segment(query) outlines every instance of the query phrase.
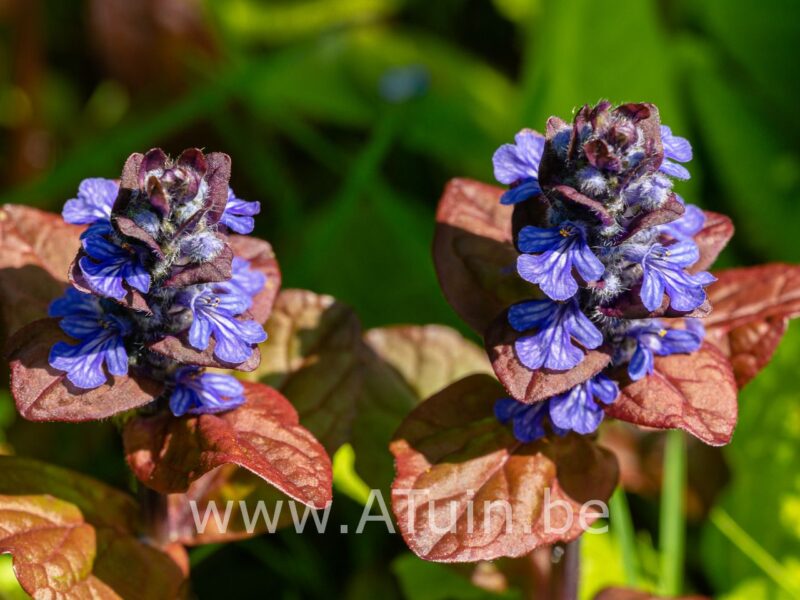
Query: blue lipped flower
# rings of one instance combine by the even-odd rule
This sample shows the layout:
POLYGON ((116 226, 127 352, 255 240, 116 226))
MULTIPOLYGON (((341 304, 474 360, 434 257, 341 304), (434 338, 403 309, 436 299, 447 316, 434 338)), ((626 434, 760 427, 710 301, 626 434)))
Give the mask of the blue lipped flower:
POLYGON ((604 265, 593 253, 586 242, 585 231, 582 225, 566 221, 557 226, 550 228, 527 226, 520 231, 518 243, 519 251, 527 253, 541 252, 537 255, 522 254, 518 257, 517 270, 521 277, 532 283, 538 284, 544 293, 554 300, 567 300, 578 292, 578 284, 572 272, 574 268, 586 282, 600 279, 605 269, 604 265))
POLYGON ((148 293, 151 283, 151 276, 147 270, 142 264, 137 253, 114 244, 96 231, 92 234, 83 236, 82 244, 87 256, 81 258, 79 262, 80 269, 90 288, 94 291, 107 297, 120 300, 126 297, 127 291, 123 285, 123 281, 142 293, 148 293))
POLYGON ((571 369, 582 361, 585 352, 572 343, 573 339, 587 349, 599 348, 603 341, 603 334, 581 310, 577 300, 573 299, 564 302, 556 302, 549 300, 536 300, 524 302, 510 306, 508 314, 509 324, 520 333, 536 328, 536 333, 522 336, 515 341, 515 350, 520 361, 527 367, 531 369, 547 368, 557 370, 571 369))
POLYGON ((635 325, 629 329, 626 335, 635 341, 635 349, 628 365, 628 374, 634 382, 654 372, 654 356, 666 356, 678 353, 689 353, 698 350, 702 344, 705 329, 697 319, 686 319, 686 329, 677 329, 669 327, 659 320, 651 320, 635 325))
POLYGON ((541 192, 538 179, 538 172, 544 147, 545 138, 532 130, 523 130, 515 136, 515 144, 504 144, 494 153, 493 160, 495 178, 501 183, 512 187, 501 196, 501 204, 515 204, 525 200, 541 192))
POLYGON ((693 274, 687 273, 686 268, 696 263, 699 258, 698 248, 692 241, 684 240, 668 246, 656 243, 643 251, 639 248, 632 248, 627 252, 628 257, 641 263, 643 271, 640 296, 645 307, 652 312, 661 306, 665 291, 669 298, 670 306, 677 311, 689 312, 702 305, 706 299, 705 286, 717 280, 710 273, 704 272, 693 274))
POLYGON ((674 161, 683 163, 691 161, 692 157, 692 149, 688 139, 673 135, 670 128, 665 125, 661 125, 661 140, 663 145, 664 155, 664 159, 659 170, 668 175, 676 178, 685 180, 690 178, 690 173, 686 168, 674 161))
POLYGON ((224 362, 234 364, 242 363, 250 357, 253 351, 252 345, 266 340, 266 334, 262 326, 255 321, 238 317, 249 308, 251 300, 249 296, 231 291, 221 286, 199 286, 190 295, 189 305, 193 317, 189 332, 189 343, 197 350, 207 350, 212 334, 215 340, 214 356, 224 362))
POLYGON ((197 367, 181 367, 175 374, 175 386, 170 396, 169 405, 172 412, 175 416, 181 416, 185 414, 211 414, 229 410, 239 406, 245 402, 244 389, 241 383, 234 377, 229 375, 205 372, 197 367))
POLYGON ((119 190, 119 183, 114 180, 99 178, 89 178, 82 181, 79 186, 77 197, 66 202, 62 211, 62 215, 65 222, 73 224, 88 224, 109 219, 119 190))
POLYGON ((669 236, 676 240, 691 240, 704 226, 706 221, 706 217, 703 211, 697 206, 691 204, 687 204, 683 215, 676 220, 668 223, 657 226, 659 232, 669 236))
POLYGON ((260 212, 260 203, 257 201, 247 201, 237 198, 230 186, 228 189, 228 199, 222 216, 220 220, 221 223, 237 233, 242 234, 249 234, 254 230, 255 222, 253 217, 260 212))
POLYGON ((265 286, 267 278, 262 272, 251 269, 251 265, 249 261, 240 257, 234 257, 232 264, 232 278, 228 281, 217 284, 222 288, 233 294, 238 294, 243 298, 247 299, 245 310, 249 309, 252 305, 252 300, 265 286))
MULTIPOLYGON (((529 443, 548 435, 545 426, 545 421, 549 415, 549 401, 544 401, 527 404, 509 397, 500 399, 495 404, 494 410, 496 418, 503 424, 511 422, 514 436, 517 440, 523 443, 529 443)), ((559 435, 563 435, 567 432, 551 425, 553 432, 559 435)))
POLYGON ((54 368, 65 372, 68 380, 78 388, 87 389, 98 387, 107 381, 104 364, 110 374, 119 376, 126 375, 128 371, 128 357, 125 345, 125 336, 131 332, 131 324, 122 317, 112 314, 102 300, 91 295, 82 293, 73 288, 68 288, 63 296, 54 301, 49 308, 49 316, 54 317, 61 317, 59 324, 63 331, 77 340, 77 344, 72 345, 62 341, 55 344, 50 351, 48 362, 54 368))
POLYGON ((549 412, 551 420, 554 426, 563 430, 570 430, 580 434, 590 434, 597 430, 604 417, 603 405, 613 404, 619 394, 618 384, 602 374, 598 374, 564 393, 550 398, 549 403, 549 412))

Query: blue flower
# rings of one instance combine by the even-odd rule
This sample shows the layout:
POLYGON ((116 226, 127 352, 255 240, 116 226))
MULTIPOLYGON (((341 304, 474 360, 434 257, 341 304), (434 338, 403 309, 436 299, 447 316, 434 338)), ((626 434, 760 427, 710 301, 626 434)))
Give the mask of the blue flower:
POLYGON ((244 389, 241 383, 233 376, 222 374, 204 372, 196 367, 189 366, 180 368, 175 375, 175 387, 170 397, 169 404, 171 410, 174 415, 179 417, 185 414, 210 414, 229 410, 237 407, 245 402, 244 389))
POLYGON ((628 365, 628 374, 632 380, 636 381, 654 372, 654 355, 665 356, 677 353, 690 353, 699 349, 702 343, 704 335, 704 329, 701 323, 695 319, 686 319, 686 329, 674 329, 665 327, 661 321, 654 320, 635 325, 625 334, 635 340, 636 347, 628 365))
POLYGON ((690 274, 685 269, 699 260, 699 252, 696 244, 689 240, 684 240, 668 246, 655 243, 643 251, 639 248, 634 247, 626 251, 628 257, 641 263, 643 270, 643 277, 640 296, 645 307, 652 312, 661 306, 666 291, 672 308, 678 311, 687 312, 699 307, 706 301, 706 293, 703 287, 717 280, 709 273, 705 272, 690 274))
POLYGON ((89 178, 82 181, 79 186, 77 198, 68 200, 65 204, 62 212, 62 216, 65 222, 73 224, 89 224, 99 221, 106 221, 110 219, 111 211, 119 190, 119 183, 114 180, 99 178, 89 178))
POLYGON ((594 324, 581 310, 576 299, 572 299, 566 302, 560 303, 549 300, 536 300, 524 302, 511 306, 508 313, 508 321, 515 330, 522 332, 532 329, 537 329, 536 333, 518 338, 515 343, 515 349, 520 361, 528 368, 533 369, 545 368, 559 370, 571 369, 582 361, 585 353, 572 343, 572 337, 586 349, 595 349, 603 343, 603 335, 594 324))
MULTIPOLYGON (((522 443, 528 443, 548 435, 543 423, 548 416, 549 400, 527 404, 511 398, 502 398, 495 403, 494 409, 496 418, 503 424, 511 422, 515 438, 522 443)), ((567 432, 556 427, 552 427, 555 434, 563 435, 567 432)))
POLYGON ((266 340, 266 334, 260 324, 252 320, 236 318, 249 308, 251 299, 239 293, 234 293, 222 286, 200 286, 191 296, 189 302, 193 317, 189 332, 189 342, 196 350, 204 350, 208 347, 212 333, 216 342, 213 356, 227 363, 236 364, 246 361, 251 355, 253 350, 252 345, 266 340))
POLYGON ((616 383, 604 375, 598 374, 592 378, 574 387, 567 392, 550 398, 549 403, 549 412, 551 421, 556 428, 564 430, 570 430, 580 434, 587 434, 595 432, 604 418, 603 406, 613 403, 619 394, 619 389, 616 383))
POLYGON ((685 211, 683 215, 675 221, 657 226, 660 233, 667 235, 676 240, 690 240, 704 227, 706 220, 705 214, 701 209, 694 205, 685 205, 685 211))
POLYGON ((228 188, 228 200, 222 216, 221 215, 220 222, 232 230, 240 234, 248 234, 253 231, 255 224, 253 216, 260 212, 260 203, 257 201, 247 201, 237 198, 231 188, 228 188))
POLYGON ((519 132, 515 137, 515 144, 504 144, 494 153, 493 160, 495 178, 499 182, 512 187, 501 196, 501 204, 515 204, 542 192, 538 180, 538 171, 544 147, 545 138, 533 131, 527 129, 519 132))
POLYGON ((51 349, 48 362, 55 369, 66 372, 68 380, 79 388, 88 389, 97 387, 108 381, 102 366, 105 364, 110 374, 119 376, 126 375, 128 371, 128 358, 123 339, 131 330, 129 322, 107 312, 102 300, 90 295, 81 293, 73 288, 68 288, 64 296, 54 301, 50 306, 49 313, 51 317, 61 317, 60 326, 65 333, 78 340, 78 344, 72 345, 62 341, 55 344, 51 349))
POLYGON ((665 125, 661 125, 661 139, 664 151, 664 159, 659 170, 667 175, 681 179, 689 179, 690 175, 689 171, 681 165, 672 161, 677 161, 682 163, 689 162, 692 158, 692 149, 688 139, 673 135, 670 128, 665 125))
POLYGON ((567 300, 577 293, 578 285, 572 271, 574 267, 585 281, 596 281, 603 275, 605 267, 590 249, 586 242, 584 227, 566 220, 559 226, 551 228, 541 228, 527 225, 520 231, 518 245, 521 252, 542 252, 537 255, 523 254, 518 257, 517 266, 518 274, 529 282, 537 284, 553 300, 567 300))
POLYGON ((247 299, 245 311, 252 306, 252 300, 265 286, 267 278, 264 273, 252 269, 249 261, 240 257, 234 257, 232 264, 232 278, 228 281, 217 284, 222 288, 233 294, 238 294, 247 299))
POLYGON ((80 269, 87 283, 92 290, 104 296, 120 300, 125 298, 127 292, 123 285, 123 281, 127 282, 130 286, 143 293, 148 293, 152 278, 140 261, 136 253, 111 242, 102 235, 104 225, 95 224, 89 228, 95 232, 87 230, 82 237, 83 247, 88 256, 82 257, 79 262, 80 269))

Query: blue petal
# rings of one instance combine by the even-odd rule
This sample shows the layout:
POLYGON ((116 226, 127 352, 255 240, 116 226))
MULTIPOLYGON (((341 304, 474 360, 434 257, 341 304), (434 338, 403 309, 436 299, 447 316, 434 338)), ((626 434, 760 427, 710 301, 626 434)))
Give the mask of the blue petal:
POLYGON ((529 178, 506 191, 501 197, 500 204, 507 205, 512 205, 527 200, 536 195, 541 193, 541 189, 537 179, 529 178))

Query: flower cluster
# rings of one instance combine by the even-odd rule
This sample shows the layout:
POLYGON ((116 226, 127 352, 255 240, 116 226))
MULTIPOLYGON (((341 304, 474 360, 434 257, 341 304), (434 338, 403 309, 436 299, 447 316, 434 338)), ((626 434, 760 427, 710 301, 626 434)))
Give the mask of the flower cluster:
POLYGON ((67 201, 62 212, 65 222, 88 225, 81 237, 81 249, 69 272, 72 287, 50 305, 50 316, 60 318, 60 328, 75 341, 55 343, 50 352, 49 365, 62 372, 76 389, 92 389, 107 383, 110 376, 126 376, 130 370, 165 384, 164 398, 175 415, 209 413, 232 409, 245 401, 241 384, 229 375, 204 372, 203 366, 235 368, 253 359, 256 344, 266 339, 265 330, 247 314, 266 282, 265 274, 251 268, 249 261, 234 256, 228 238, 229 230, 243 235, 252 232, 260 204, 237 199, 228 186, 230 162, 226 154, 203 154, 199 149, 186 150, 174 161, 158 149, 132 156, 125 165, 121 182, 95 178, 82 181, 76 198, 67 201), (166 339, 175 340, 177 344, 163 344, 166 339))
POLYGON ((689 172, 682 164, 693 158, 690 143, 659 123, 657 108, 648 104, 627 104, 614 108, 606 101, 581 108, 571 125, 555 117, 548 120, 546 137, 531 130, 520 131, 513 144, 502 145, 494 155, 495 179, 509 187, 500 200, 505 204, 535 203, 544 210, 525 211, 526 221, 516 226, 517 274, 540 289, 544 296, 510 306, 507 322, 520 334, 515 343, 516 357, 530 370, 565 371, 579 366, 588 351, 601 348, 613 357, 605 375, 601 373, 563 393, 530 405, 509 398, 498 401, 495 414, 502 422, 512 422, 516 438, 528 442, 546 434, 548 428, 559 435, 571 430, 583 434, 594 432, 604 417, 603 406, 614 402, 620 392, 614 377, 636 381, 654 372, 654 357, 693 352, 701 346, 704 330, 696 318, 709 310, 705 287, 716 279, 698 268, 701 253, 692 237, 704 227, 705 214, 673 193, 673 178, 689 179, 689 172))

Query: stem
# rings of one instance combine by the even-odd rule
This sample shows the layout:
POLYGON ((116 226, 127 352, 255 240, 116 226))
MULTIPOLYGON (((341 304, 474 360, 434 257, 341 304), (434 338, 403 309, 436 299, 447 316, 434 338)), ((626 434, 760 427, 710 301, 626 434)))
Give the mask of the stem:
POLYGON ((754 562, 773 582, 795 598, 800 598, 800 586, 793 582, 792 575, 787 572, 783 565, 767 552, 764 548, 736 523, 730 515, 722 508, 717 507, 710 513, 710 520, 720 532, 744 554, 754 562))
POLYGON ((553 563, 552 572, 552 578, 550 584, 551 594, 547 597, 553 600, 576 600, 578 596, 579 573, 580 561, 580 538, 566 544, 563 548, 564 551, 559 560, 553 563))
POLYGON ((144 528, 144 533, 156 546, 164 546, 170 543, 170 539, 168 507, 168 501, 167 496, 159 493, 143 485, 140 485, 138 491, 143 518, 144 528))
POLYGON ((677 596, 682 592, 685 544, 685 521, 684 506, 686 471, 686 448, 684 434, 679 430, 667 431, 664 458, 664 469, 661 502, 660 523, 660 540, 661 570, 657 593, 664 596, 677 596))
POLYGON ((635 532, 626 495, 622 488, 618 486, 610 500, 610 520, 612 532, 619 546, 621 552, 626 586, 636 587, 641 583, 640 570, 636 547, 635 532))

